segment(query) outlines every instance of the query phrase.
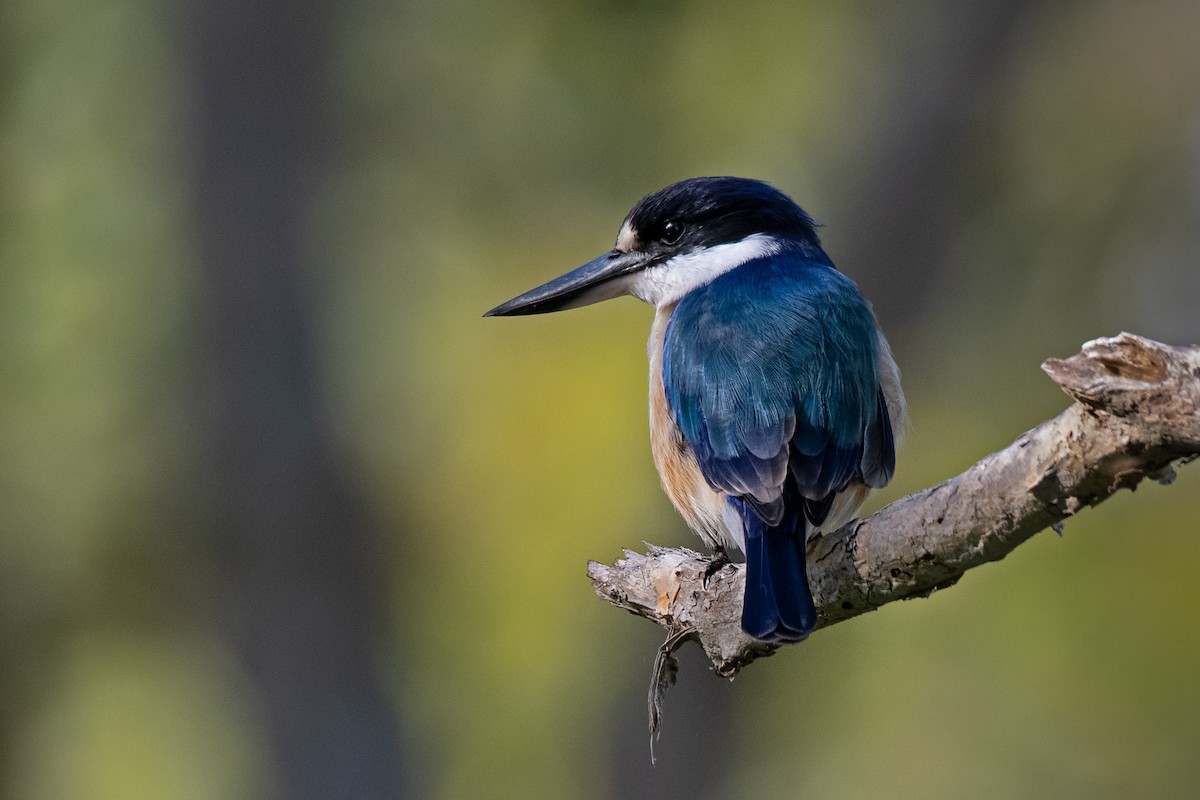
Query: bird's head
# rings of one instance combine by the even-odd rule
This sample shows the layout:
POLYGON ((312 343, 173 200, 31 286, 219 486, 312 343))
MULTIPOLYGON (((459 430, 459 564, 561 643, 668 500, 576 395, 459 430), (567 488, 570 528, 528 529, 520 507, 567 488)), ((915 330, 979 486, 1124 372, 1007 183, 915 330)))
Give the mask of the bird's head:
POLYGON ((691 290, 752 259, 773 255, 787 248, 798 249, 809 259, 829 263, 816 236, 814 220, 785 194, 761 181, 732 177, 699 177, 673 184, 642 199, 625 218, 613 249, 576 269, 527 292, 487 312, 486 316, 537 314, 574 308, 624 295, 632 295, 658 307, 676 301, 691 290))

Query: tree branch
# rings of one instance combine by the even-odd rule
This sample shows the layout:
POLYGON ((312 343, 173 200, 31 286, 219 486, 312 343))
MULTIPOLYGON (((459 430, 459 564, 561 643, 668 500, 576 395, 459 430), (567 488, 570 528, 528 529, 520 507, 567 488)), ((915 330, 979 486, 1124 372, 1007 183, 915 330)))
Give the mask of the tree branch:
MULTIPOLYGON (((1054 527, 1086 506, 1095 506, 1122 488, 1133 489, 1144 477, 1167 483, 1174 477, 1172 462, 1187 463, 1200 453, 1200 347, 1173 347, 1126 333, 1086 343, 1082 352, 1066 360, 1048 359, 1041 367, 1076 402, 1064 412, 1023 435, 1007 448, 989 455, 961 475, 892 503, 872 516, 810 540, 808 574, 823 628, 897 600, 922 596, 953 584, 969 568, 1000 559, 1043 528, 1054 527)), ((689 550, 650 546, 648 555, 629 551, 612 566, 589 561, 588 572, 598 594, 613 604, 656 622, 668 629, 668 641, 660 649, 650 703, 670 684, 673 650, 688 638, 698 640, 720 675, 731 677, 756 658, 772 654, 777 647, 752 640, 739 629, 745 570, 730 563, 704 581, 711 558, 689 550)))

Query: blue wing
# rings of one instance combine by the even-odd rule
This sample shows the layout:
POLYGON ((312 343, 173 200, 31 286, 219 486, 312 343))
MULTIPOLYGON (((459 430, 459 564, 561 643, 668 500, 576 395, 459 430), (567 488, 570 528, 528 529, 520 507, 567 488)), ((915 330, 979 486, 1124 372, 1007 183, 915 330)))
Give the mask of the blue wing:
POLYGON ((855 479, 875 488, 886 484, 894 470, 895 450, 890 421, 877 376, 878 333, 873 315, 854 283, 829 265, 787 252, 748 262, 683 297, 673 313, 665 336, 663 376, 667 402, 709 485, 746 502, 767 526, 777 526, 801 504, 805 518, 816 525, 824 520, 835 496, 855 479))
POLYGON ((807 525, 824 522, 835 496, 856 480, 873 487, 887 483, 894 469, 894 439, 877 372, 878 335, 873 315, 853 283, 827 263, 788 252, 748 262, 683 297, 673 312, 665 335, 663 377, 667 402, 709 485, 730 495, 743 524, 747 570, 741 627, 752 636, 767 641, 800 641, 817 626, 817 614, 806 577, 805 546, 807 525))

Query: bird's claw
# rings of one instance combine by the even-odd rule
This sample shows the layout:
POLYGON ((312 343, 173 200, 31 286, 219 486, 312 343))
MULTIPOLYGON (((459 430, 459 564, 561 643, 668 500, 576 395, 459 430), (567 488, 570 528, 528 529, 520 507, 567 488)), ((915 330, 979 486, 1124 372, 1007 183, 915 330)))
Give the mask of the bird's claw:
POLYGON ((712 555, 708 564, 702 572, 702 585, 704 589, 708 589, 708 583, 712 577, 731 562, 724 548, 717 546, 713 548, 712 555))

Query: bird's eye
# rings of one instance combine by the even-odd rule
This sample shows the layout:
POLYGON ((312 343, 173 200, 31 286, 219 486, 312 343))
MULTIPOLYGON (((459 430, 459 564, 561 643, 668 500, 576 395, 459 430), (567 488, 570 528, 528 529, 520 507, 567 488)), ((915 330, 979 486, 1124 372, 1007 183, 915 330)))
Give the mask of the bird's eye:
POLYGON ((663 224, 660 240, 669 245, 677 243, 683 235, 684 227, 682 223, 674 220, 669 220, 663 224))

